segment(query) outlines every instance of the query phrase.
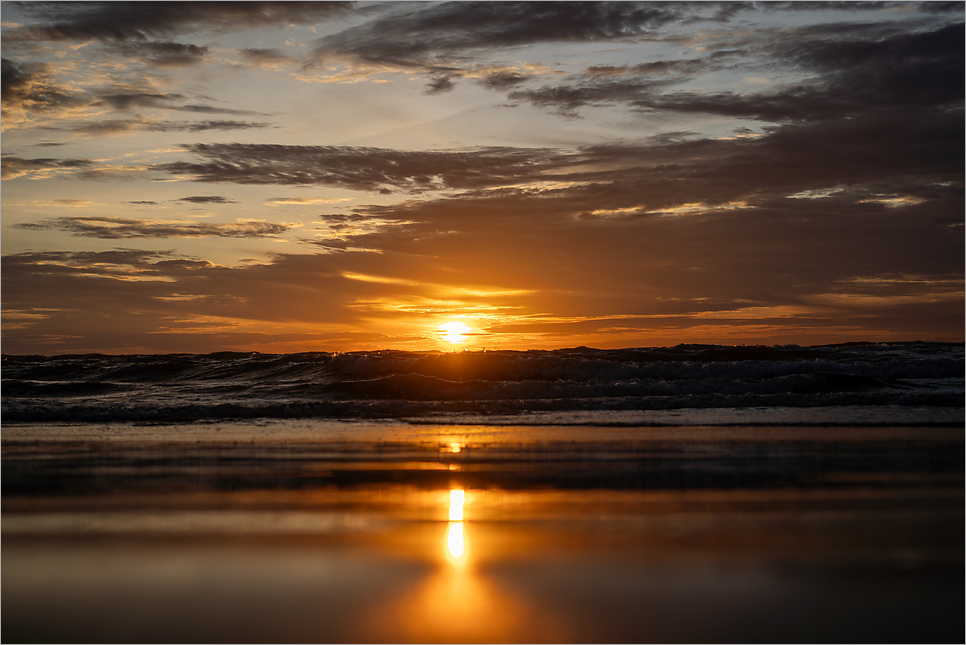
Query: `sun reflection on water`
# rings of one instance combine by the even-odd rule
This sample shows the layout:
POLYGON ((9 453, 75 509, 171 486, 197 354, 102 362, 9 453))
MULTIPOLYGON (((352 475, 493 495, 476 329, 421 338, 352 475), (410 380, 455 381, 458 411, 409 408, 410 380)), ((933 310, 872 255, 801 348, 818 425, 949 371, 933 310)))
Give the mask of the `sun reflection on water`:
POLYGON ((449 524, 447 532, 446 543, 447 551, 450 557, 454 560, 461 560, 465 553, 465 545, 463 529, 463 506, 465 499, 465 494, 463 490, 454 489, 450 491, 449 524))
POLYGON ((463 519, 463 507, 465 500, 465 494, 463 490, 457 490, 455 489, 450 491, 449 522, 461 522, 463 519))
MULTIPOLYGON (((380 640, 398 642, 531 642, 538 633, 541 641, 560 642, 565 634, 554 627, 539 626, 542 631, 534 631, 528 619, 531 609, 529 602, 524 598, 498 586, 486 575, 479 558, 489 550, 474 547, 486 543, 474 532, 479 528, 465 521, 464 504, 474 502, 474 494, 467 495, 464 489, 449 489, 448 523, 445 530, 431 531, 433 538, 432 554, 428 557, 438 565, 411 593, 401 598, 389 608, 380 611, 380 624, 392 627, 380 640), (438 540, 444 541, 441 550, 438 540)), ((438 503, 445 504, 445 491, 439 491, 438 503)), ((374 641, 384 634, 379 631, 374 641)))
POLYGON ((459 561, 464 555, 465 551, 465 547, 463 530, 463 526, 462 522, 456 522, 449 525, 447 533, 447 550, 451 558, 459 561))

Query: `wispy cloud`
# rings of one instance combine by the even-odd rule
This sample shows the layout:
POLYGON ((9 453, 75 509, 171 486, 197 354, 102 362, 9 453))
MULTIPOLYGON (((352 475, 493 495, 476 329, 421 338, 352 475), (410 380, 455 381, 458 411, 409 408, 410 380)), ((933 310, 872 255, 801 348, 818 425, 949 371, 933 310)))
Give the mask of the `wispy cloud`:
POLYGON ((238 203, 235 201, 222 196, 190 196, 188 197, 179 198, 179 201, 188 202, 198 204, 227 204, 238 203))
POLYGON ((954 104, 963 100, 965 70, 962 52, 966 46, 962 25, 950 25, 930 32, 883 35, 874 25, 858 31, 846 40, 832 35, 811 39, 804 43, 791 39, 790 45, 776 40, 768 45, 768 54, 816 73, 811 80, 793 85, 784 85, 766 93, 742 94, 731 92, 665 91, 667 86, 688 81, 688 75, 714 68, 709 61, 693 60, 653 62, 632 66, 589 67, 586 74, 565 83, 508 92, 509 99, 555 110, 565 116, 576 116, 580 108, 591 105, 622 104, 639 111, 701 113, 774 122, 804 120, 852 118, 864 113, 878 112, 885 108, 906 109, 924 109, 954 104), (661 82, 651 77, 670 76, 661 82))
POLYGON ((144 63, 152 67, 181 67, 199 64, 209 55, 208 47, 167 41, 148 41, 146 42, 129 42, 122 44, 114 45, 113 49, 119 54, 144 63))
POLYGON ((50 73, 47 65, 42 63, 19 64, 6 58, 2 58, 2 95, 2 113, 5 126, 9 126, 10 122, 19 123, 25 121, 30 113, 37 112, 48 114, 59 114, 84 105, 86 101, 70 90, 57 84, 50 73))
POLYGON ((50 158, 26 159, 14 156, 3 156, 2 161, 2 178, 6 180, 24 177, 39 179, 69 172, 80 169, 88 169, 94 167, 95 163, 91 160, 81 159, 56 159, 50 158))
POLYGON ((342 203, 355 200, 352 198, 329 198, 307 197, 300 197, 292 198, 281 197, 274 198, 267 202, 266 205, 312 205, 327 204, 342 203))
POLYGON ((652 30, 701 15, 713 20, 724 16, 719 7, 687 3, 579 2, 556 3, 552 2, 450 2, 422 6, 410 11, 397 12, 322 39, 314 54, 316 63, 341 62, 360 63, 376 69, 405 69, 437 74, 457 71, 473 52, 487 48, 519 47, 547 42, 602 42, 646 36, 652 30))
POLYGON ((42 7, 26 3, 23 8, 38 23, 14 28, 7 37, 17 40, 64 41, 81 41, 96 40, 109 43, 132 41, 136 43, 150 41, 154 38, 191 33, 204 30, 221 31, 298 23, 322 22, 345 15, 352 10, 352 2, 254 2, 234 3, 201 1, 180 3, 118 3, 114 2, 52 3, 42 7))
POLYGON ((31 223, 16 224, 14 228, 33 230, 53 230, 70 233, 74 236, 106 239, 220 237, 235 238, 259 238, 279 235, 299 225, 284 223, 246 220, 220 224, 179 222, 162 220, 101 217, 62 217, 31 223))
POLYGON ((184 148, 202 159, 200 163, 174 162, 155 165, 154 170, 186 177, 196 181, 219 183, 292 185, 328 185, 373 192, 393 190, 416 192, 457 188, 461 189, 505 185, 538 172, 550 172, 561 169, 574 160, 567 153, 534 149, 496 148, 469 150, 404 151, 387 149, 352 147, 230 144, 193 144, 184 148))

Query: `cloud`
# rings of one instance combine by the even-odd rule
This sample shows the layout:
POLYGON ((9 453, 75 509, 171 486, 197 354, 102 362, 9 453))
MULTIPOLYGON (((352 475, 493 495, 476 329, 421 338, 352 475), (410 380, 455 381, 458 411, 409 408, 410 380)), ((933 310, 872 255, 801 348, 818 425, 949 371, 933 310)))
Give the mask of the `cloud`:
MULTIPOLYGON (((724 336, 737 342, 770 337, 779 342, 816 338, 917 338, 925 329, 955 337, 962 328, 962 236, 927 231, 892 213, 870 226, 868 211, 850 216, 837 205, 810 209, 807 200, 791 200, 795 213, 761 209, 691 222, 673 218, 574 220, 560 205, 578 192, 575 188, 547 201, 516 195, 496 195, 409 204, 406 210, 415 219, 395 232, 375 231, 362 239, 379 247, 382 253, 337 251, 334 244, 322 255, 276 255, 267 261, 231 268, 173 253, 139 251, 26 253, 3 256, 5 311, 46 312, 3 338, 10 347, 36 347, 48 341, 58 348, 121 348, 151 339, 152 346, 185 352, 185 334, 203 330, 205 347, 259 346, 298 331, 304 344, 314 334, 365 330, 366 321, 377 317, 380 327, 357 348, 393 345, 377 332, 401 324, 418 325, 455 313, 479 316, 480 327, 528 345, 545 342, 565 346, 574 339, 611 337, 617 345, 724 336), (513 222, 515 235, 507 236, 501 224, 513 222), (61 340, 68 330, 77 340, 61 340)), ((331 349, 345 349, 350 341, 344 340, 331 349)))
POLYGON ((718 66, 709 64, 707 60, 693 59, 681 59, 677 60, 656 61, 631 65, 616 66, 612 65, 599 65, 588 67, 583 74, 590 76, 644 75, 668 75, 673 74, 687 76, 703 72, 717 70, 718 66))
POLYGON ((781 53, 793 61, 825 75, 828 93, 847 98, 859 94, 872 100, 890 105, 923 106, 948 104, 954 102, 962 103, 964 92, 965 54, 966 42, 963 23, 944 26, 934 30, 911 34, 903 33, 883 39, 827 39, 805 44, 793 44, 781 53))
POLYGON ((17 224, 14 228, 30 230, 52 230, 66 232, 79 237, 106 239, 221 237, 231 238, 261 238, 278 236, 297 225, 292 224, 260 221, 241 221, 220 224, 175 222, 161 220, 102 217, 61 217, 38 222, 17 224))
POLYGON ((158 128, 162 131, 185 130, 191 132, 197 132, 213 130, 226 130, 255 129, 273 127, 272 124, 263 122, 252 122, 225 120, 209 120, 184 124, 176 123, 172 123, 156 124, 152 129, 158 128))
POLYGON ((439 76, 430 80, 427 85, 426 94, 437 94, 451 91, 455 89, 455 85, 449 76, 439 76))
POLYGON ((183 95, 175 93, 169 94, 134 90, 123 87, 118 87, 113 91, 95 93, 95 100, 90 104, 96 107, 107 106, 119 111, 128 111, 142 108, 218 114, 241 115, 266 115, 259 112, 199 104, 177 104, 187 98, 183 95))
MULTIPOLYGON (((143 109, 168 110, 198 113, 248 116, 252 115, 267 116, 261 112, 186 102, 187 98, 183 94, 148 91, 123 85, 90 92, 78 92, 55 80, 52 66, 42 63, 19 63, 3 57, 2 62, 2 103, 4 127, 26 124, 33 117, 64 119, 77 112, 106 107, 125 112, 143 109)), ((157 66, 174 66, 188 63, 187 56, 199 60, 207 53, 203 48, 175 43, 141 43, 132 45, 124 45, 126 58, 154 56, 151 64, 157 66)), ((122 121, 114 120, 91 122, 90 115, 82 115, 86 122, 75 130, 90 133, 119 132, 132 129, 122 121)), ((242 127, 267 127, 268 124, 221 120, 203 122, 182 128, 192 131, 215 129, 238 129, 242 127)), ((175 124, 168 124, 172 130, 175 124)))
POLYGON ((560 116, 573 117, 577 116, 579 109, 589 105, 600 105, 616 103, 625 103, 639 108, 657 94, 660 88, 679 81, 673 80, 650 81, 646 80, 623 80, 595 79, 571 85, 546 86, 534 89, 515 90, 508 93, 508 100, 530 103, 538 107, 553 108, 560 116))
MULTIPOLYGON (((796 11, 821 8, 831 11, 881 10, 887 6, 881 3, 761 3, 739 2, 603 2, 452 2, 392 6, 394 11, 365 23, 320 39, 309 64, 315 67, 337 64, 349 65, 369 73, 397 70, 414 71, 436 75, 460 74, 478 55, 500 49, 523 47, 544 43, 588 43, 625 42, 644 39, 681 39, 669 28, 703 22, 727 23, 742 14, 781 10, 796 11)), ((650 73, 660 73, 661 64, 655 64, 650 73)))
POLYGON ((201 63, 208 55, 208 47, 165 41, 150 41, 148 42, 130 42, 114 46, 113 50, 118 54, 122 55, 132 60, 137 60, 153 67, 180 67, 193 65, 201 63))
POLYGON ((190 196, 181 198, 178 200, 188 202, 199 204, 226 204, 239 203, 222 196, 190 196))
POLYGON ((200 104, 190 104, 188 105, 174 106, 167 108, 177 110, 200 113, 215 114, 245 115, 268 116, 267 114, 255 111, 234 109, 200 104))
POLYGON ((463 189, 505 185, 539 172, 550 173, 567 165, 572 159, 566 152, 550 152, 538 149, 494 148, 463 150, 404 151, 364 147, 237 144, 191 144, 184 148, 203 159, 201 163, 175 162, 154 165, 154 170, 187 177, 195 181, 220 183, 294 185, 326 185, 373 192, 390 188, 414 192, 448 189, 463 189))
POLYGON ((526 81, 529 77, 523 75, 512 71, 501 71, 489 75, 482 80, 482 84, 486 87, 491 89, 502 90, 516 86, 526 81))
MULTIPOLYGON (((607 337, 619 344, 714 340, 798 342, 812 338, 917 338, 922 330, 961 338, 963 309, 963 65, 962 4, 942 15, 893 11, 900 5, 825 3, 825 11, 884 10, 870 18, 803 27, 797 16, 777 29, 738 21, 756 12, 801 9, 786 5, 598 3, 390 3, 357 14, 369 21, 316 42, 316 65, 349 64, 354 72, 405 70, 426 76, 429 94, 480 86, 567 117, 587 116, 592 106, 618 106, 648 120, 646 129, 625 128, 623 142, 578 147, 425 149, 314 145, 270 145, 268 120, 174 84, 213 77, 224 63, 197 45, 178 44, 178 35, 247 24, 240 18, 185 18, 157 4, 124 5, 111 33, 108 4, 42 4, 22 10, 39 17, 42 37, 69 41, 88 54, 64 58, 64 69, 4 61, 4 109, 54 117, 85 109, 101 120, 61 119, 18 139, 24 151, 53 132, 92 136, 148 131, 221 142, 142 152, 167 162, 144 167, 144 156, 119 157, 113 144, 102 151, 104 159, 52 158, 25 159, 20 152, 3 156, 3 178, 182 180, 181 199, 125 187, 144 200, 113 203, 129 217, 52 217, 97 212, 64 199, 42 220, 16 224, 20 237, 103 247, 149 245, 189 238, 286 239, 298 243, 299 254, 274 254, 233 268, 172 252, 143 251, 15 253, 3 257, 4 310, 36 315, 3 339, 14 347, 126 349, 137 342, 184 352, 193 333, 210 350, 228 345, 255 347, 266 338, 343 338, 367 328, 367 346, 388 342, 381 329, 418 330, 421 323, 457 313, 479 316, 480 328, 509 333, 528 346, 607 337), (238 191, 225 184, 260 185, 262 195, 326 195, 328 187, 368 193, 370 200, 320 197, 260 197, 263 206, 311 206, 310 224, 240 220, 224 223, 138 218, 149 207, 196 204, 218 211, 238 191), (205 60, 218 67, 182 78, 175 71, 124 85, 129 69, 108 57, 126 52, 140 75, 205 60), (563 50, 572 57, 540 67, 520 59, 563 50), (666 52, 661 58, 622 58, 618 52, 666 52), (139 11, 158 19, 157 28, 128 14, 139 11), (708 30, 708 20, 733 23, 728 30, 708 30), (564 43, 567 47, 522 49, 540 43, 564 43), (769 79, 768 85, 742 83, 741 79, 769 79), (570 43, 593 44, 576 52, 570 43)), ((240 63, 269 67, 292 62, 282 49, 244 49, 223 39, 240 63)), ((93 195, 79 184, 61 181, 47 199, 93 195)), ((612 111, 606 124, 566 135, 570 142, 615 131, 612 111)), ((219 241, 219 254, 264 244, 219 241)), ((292 122, 276 132, 288 143, 300 124, 292 122)), ((279 13, 314 10, 286 4, 279 13)), ((237 9, 257 22, 250 4, 237 9)), ((236 11, 226 3, 203 11, 236 11)))
MULTIPOLYGON (((580 108, 590 105, 622 104, 642 112, 700 113, 773 122, 851 118, 889 108, 913 110, 962 105, 966 72, 963 52, 966 47, 963 24, 913 34, 901 33, 882 36, 880 28, 850 28, 844 39, 841 34, 773 42, 766 47, 767 54, 789 66, 798 67, 818 75, 795 84, 787 84, 765 93, 738 94, 733 92, 665 91, 666 86, 688 80, 685 75, 713 67, 701 61, 668 61, 621 67, 592 67, 575 81, 559 85, 510 91, 508 99, 554 109, 563 116, 575 117, 580 108), (641 78, 654 74, 675 75, 661 82, 641 78)), ((814 37, 813 30, 802 29, 803 33, 814 37)))
POLYGON ((641 37, 668 24, 700 16, 716 19, 718 6, 694 3, 576 2, 448 2, 435 5, 422 5, 386 16, 321 39, 314 55, 317 62, 354 62, 380 69, 410 69, 433 73, 455 71, 463 60, 476 51, 495 48, 516 47, 552 42, 600 42, 641 37))
POLYGON ((103 136, 120 135, 142 131, 155 132, 199 132, 223 130, 234 130, 257 129, 274 127, 272 123, 262 122, 225 120, 212 120, 191 122, 175 121, 163 121, 148 117, 138 115, 133 118, 121 119, 109 119, 92 122, 68 123, 58 126, 45 126, 45 130, 59 130, 87 136, 103 136))
POLYGON ((273 67, 294 62, 294 58, 285 54, 282 50, 274 49, 247 48, 239 50, 239 54, 247 63, 261 67, 273 67))
POLYGON ((351 307, 356 298, 385 294, 385 285, 359 283, 340 276, 337 258, 366 257, 369 253, 334 253, 312 256, 278 256, 270 262, 231 268, 172 252, 121 249, 104 252, 52 252, 5 255, 2 259, 3 296, 16 304, 16 310, 5 305, 5 315, 15 311, 34 314, 28 324, 4 334, 4 349, 29 346, 67 351, 81 347, 124 348, 159 346, 175 351, 197 351, 236 342, 251 346, 287 341, 305 343, 334 337, 333 350, 350 342, 392 344, 382 334, 358 330, 359 313, 351 307), (54 290, 61 291, 56 307, 46 307, 54 290))
POLYGON ((349 201, 353 201, 354 198, 314 198, 310 197, 288 198, 281 197, 269 200, 265 205, 314 205, 340 203, 349 201))
POLYGON ((65 110, 82 105, 86 102, 70 91, 57 85, 51 78, 47 66, 39 63, 19 64, 6 58, 2 58, 2 81, 0 85, 4 125, 8 125, 9 121, 18 122, 26 120, 30 113, 37 113, 55 115, 65 110))
POLYGON ((108 106, 116 110, 123 111, 140 108, 171 109, 169 101, 183 99, 183 95, 177 94, 171 95, 153 92, 121 91, 98 94, 93 106, 108 106))
POLYGON ((54 159, 50 158, 32 159, 26 159, 14 156, 3 156, 2 161, 2 180, 10 180, 25 176, 34 179, 44 178, 78 169, 91 169, 96 165, 92 160, 80 159, 54 159))
MULTIPOLYGON (((362 147, 247 144, 192 144, 182 148, 199 158, 152 165, 148 171, 171 174, 197 182, 257 185, 324 185, 374 193, 394 190, 420 194, 436 191, 512 190, 521 195, 553 195, 564 189, 547 187, 554 182, 571 184, 569 200, 587 185, 613 186, 602 197, 606 203, 587 207, 585 211, 622 209, 644 204, 647 211, 680 207, 679 194, 691 194, 690 203, 724 204, 765 192, 780 194, 822 189, 842 183, 867 185, 878 194, 888 194, 905 185, 917 191, 942 182, 961 182, 963 118, 955 103, 947 108, 919 111, 914 120, 902 109, 869 110, 861 119, 802 119, 766 130, 755 137, 741 136, 728 140, 665 137, 634 145, 591 146, 576 150, 495 147, 454 150, 412 151, 362 147), (632 203, 610 203, 626 189, 636 196, 632 203)), ((142 172, 139 168, 106 168, 87 160, 27 159, 8 157, 4 159, 4 176, 10 178, 45 172, 77 172, 80 176, 105 178, 114 173, 142 172)))
POLYGON ((19 7, 37 23, 13 29, 5 38, 40 41, 79 41, 96 40, 109 43, 150 41, 154 38, 205 31, 227 31, 269 26, 283 27, 292 24, 315 24, 346 15, 351 11, 352 2, 265 2, 255 1, 238 3, 218 2, 129 3, 103 2, 75 2, 24 3, 19 7))

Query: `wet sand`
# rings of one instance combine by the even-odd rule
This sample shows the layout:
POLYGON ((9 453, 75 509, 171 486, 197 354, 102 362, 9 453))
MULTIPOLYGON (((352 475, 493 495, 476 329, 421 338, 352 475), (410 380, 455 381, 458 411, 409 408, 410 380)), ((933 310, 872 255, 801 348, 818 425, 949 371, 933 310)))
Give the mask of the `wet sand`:
POLYGON ((403 423, 275 422, 237 424, 4 426, 2 439, 3 641, 224 642, 565 642, 962 641, 964 636, 964 445, 962 428, 708 427, 653 428, 416 426, 403 423))

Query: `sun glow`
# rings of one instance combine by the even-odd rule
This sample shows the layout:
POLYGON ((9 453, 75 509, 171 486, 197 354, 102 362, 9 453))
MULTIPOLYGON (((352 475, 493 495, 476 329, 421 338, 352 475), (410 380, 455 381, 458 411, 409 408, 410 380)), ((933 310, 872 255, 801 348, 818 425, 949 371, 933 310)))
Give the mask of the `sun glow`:
POLYGON ((452 321, 439 325, 438 329, 442 332, 443 340, 451 343, 458 344, 466 342, 466 335, 473 330, 461 321, 452 321))

